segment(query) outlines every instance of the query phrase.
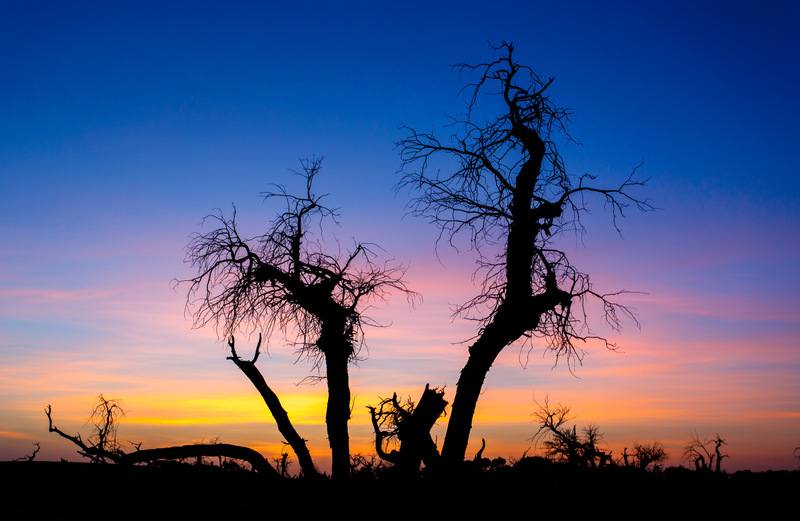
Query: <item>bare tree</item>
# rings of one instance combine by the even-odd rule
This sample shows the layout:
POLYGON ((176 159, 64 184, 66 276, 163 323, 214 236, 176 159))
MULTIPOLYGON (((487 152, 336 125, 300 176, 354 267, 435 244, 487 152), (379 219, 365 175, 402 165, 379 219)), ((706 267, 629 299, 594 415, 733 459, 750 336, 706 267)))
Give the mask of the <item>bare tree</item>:
POLYGON ((122 449, 117 440, 117 435, 120 418, 125 415, 121 400, 115 399, 107 399, 100 393, 89 420, 93 425, 93 432, 89 439, 92 444, 98 449, 100 453, 121 453, 122 449))
POLYGON ((49 404, 44 410, 49 422, 49 431, 53 432, 77 445, 79 454, 97 463, 135 464, 154 461, 196 458, 200 461, 205 457, 231 458, 248 462, 253 470, 267 476, 278 477, 278 473, 269 464, 263 456, 256 451, 247 447, 220 443, 203 443, 141 450, 141 443, 134 445, 135 450, 126 453, 116 439, 119 420, 124 414, 120 400, 107 400, 100 394, 89 421, 93 423, 93 433, 84 441, 80 433, 73 436, 64 432, 54 425, 52 417, 52 409, 49 404))
POLYGON ((701 440, 697 432, 695 431, 686 446, 683 453, 683 459, 693 462, 697 471, 709 471, 713 470, 718 473, 721 472, 721 464, 723 459, 730 456, 722 453, 721 448, 723 445, 727 445, 727 441, 717 434, 712 438, 705 437, 701 440))
POLYGON ((646 471, 652 463, 657 468, 659 464, 666 459, 668 455, 662 444, 657 441, 647 444, 642 444, 638 442, 635 442, 633 448, 633 456, 635 459, 639 468, 646 471))
POLYGON ((630 207, 645 211, 653 208, 650 202, 632 194, 645 183, 636 177, 637 168, 621 184, 607 189, 594 186, 595 176, 586 174, 576 177, 567 173, 555 141, 557 137, 573 141, 567 130, 571 112, 551 102, 549 90, 554 80, 545 79, 513 59, 513 45, 505 42, 494 48, 501 56, 494 61, 475 65, 458 64, 455 68, 475 79, 464 87, 470 96, 464 116, 453 120, 454 134, 447 140, 408 128, 409 136, 398 143, 404 175, 397 189, 408 189, 415 195, 410 204, 410 211, 440 227, 440 239, 456 247, 460 236, 466 236, 470 248, 478 253, 478 280, 482 281, 479 294, 456 309, 456 315, 477 321, 480 327, 468 350, 469 356, 459 378, 442 452, 446 464, 463 462, 476 405, 487 373, 502 349, 516 342, 540 340, 559 357, 566 357, 569 363, 581 359, 580 345, 593 338, 613 349, 613 343, 592 333, 586 322, 586 302, 593 298, 603 306, 606 323, 617 331, 624 316, 636 322, 630 310, 613 299, 623 292, 602 293, 595 290, 588 275, 576 268, 555 241, 568 230, 584 233, 581 217, 587 210, 587 198, 597 195, 611 212, 614 226, 630 207), (502 111, 492 119, 482 119, 477 108, 486 95, 502 101, 502 111), (429 168, 439 158, 456 160, 452 169, 429 168))
POLYGON ((418 403, 414 402, 409 398, 402 404, 395 393, 391 398, 383 399, 376 408, 368 405, 376 438, 376 452, 380 458, 391 463, 402 472, 409 473, 417 472, 423 462, 427 468, 436 468, 438 464, 439 454, 435 441, 431 437, 430 431, 438 419, 443 415, 447 403, 444 399, 444 391, 427 385, 418 403), (388 445, 394 441, 400 447, 395 450, 389 450, 388 445))
POLYGON ((596 425, 585 426, 580 434, 575 426, 571 428, 566 425, 575 417, 570 415, 570 407, 561 404, 551 407, 547 397, 542 403, 536 402, 538 409, 533 415, 539 425, 538 430, 531 440, 536 441, 542 439, 544 448, 547 455, 555 460, 579 467, 590 467, 594 468, 606 466, 611 460, 611 454, 599 449, 599 444, 602 440, 602 435, 596 425))
POLYGON ((119 418, 125 415, 120 400, 112 399, 107 399, 101 394, 97 399, 89 420, 92 424, 92 432, 85 442, 79 433, 74 436, 66 434, 54 425, 51 414, 52 410, 50 404, 44 409, 49 422, 49 432, 54 432, 60 436, 72 442, 79 447, 78 453, 92 461, 98 463, 118 462, 124 453, 116 438, 119 418))
POLYGON ((412 298, 416 295, 402 283, 403 266, 376 263, 373 247, 366 243, 356 243, 347 253, 325 251, 324 225, 339 223, 337 210, 324 204, 325 195, 315 195, 312 184, 320 170, 321 159, 312 158, 301 162, 303 170, 299 175, 305 180, 305 190, 298 195, 289 193, 283 185, 273 185, 272 190, 262 194, 266 200, 276 200, 283 206, 264 235, 244 239, 237 228, 235 207, 231 219, 218 212, 206 218, 217 223, 217 229, 202 235, 196 234, 188 245, 187 260, 197 271, 197 275, 188 281, 187 307, 194 317, 195 327, 211 324, 226 338, 238 331, 262 330, 269 339, 273 333, 279 332, 297 347, 300 353, 312 359, 316 368, 324 371, 328 394, 326 420, 334 477, 348 475, 350 466, 348 423, 350 416, 351 395, 349 381, 349 364, 357 358, 364 341, 363 327, 374 323, 362 314, 369 304, 385 298, 389 292, 398 291, 412 298))
POLYGON ((40 444, 40 442, 37 442, 33 445, 35 445, 36 449, 34 449, 32 453, 28 456, 23 457, 19 458, 16 458, 12 461, 21 461, 30 462, 34 461, 38 453, 41 449, 40 444))

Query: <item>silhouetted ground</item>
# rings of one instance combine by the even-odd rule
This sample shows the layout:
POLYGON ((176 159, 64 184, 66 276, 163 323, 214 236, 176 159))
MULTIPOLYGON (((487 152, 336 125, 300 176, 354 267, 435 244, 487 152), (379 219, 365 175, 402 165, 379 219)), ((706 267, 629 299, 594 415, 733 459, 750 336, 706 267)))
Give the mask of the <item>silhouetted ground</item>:
POLYGON ((129 467, 83 463, 28 462, 0 462, 0 519, 5 520, 184 519, 304 520, 309 519, 386 520, 448 520, 452 519, 511 520, 627 519, 634 520, 691 519, 748 519, 771 520, 796 519, 800 472, 788 471, 756 473, 738 472, 732 475, 699 474, 685 469, 668 469, 662 473, 645 473, 623 468, 581 472, 556 465, 532 464, 506 467, 489 474, 466 469, 450 480, 421 478, 405 481, 388 475, 376 479, 356 478, 346 483, 265 480, 254 474, 205 466, 129 467))

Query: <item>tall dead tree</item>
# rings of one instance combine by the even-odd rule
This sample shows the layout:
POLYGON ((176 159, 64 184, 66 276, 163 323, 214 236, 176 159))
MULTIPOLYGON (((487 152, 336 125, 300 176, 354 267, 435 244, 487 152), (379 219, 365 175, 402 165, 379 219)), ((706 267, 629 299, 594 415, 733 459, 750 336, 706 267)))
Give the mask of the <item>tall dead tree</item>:
MULTIPOLYGON (((415 295, 402 283, 403 267, 377 263, 373 252, 367 243, 357 243, 348 252, 332 254, 325 250, 324 226, 338 223, 338 213, 313 192, 313 181, 320 170, 321 158, 302 161, 303 171, 298 174, 305 180, 305 189, 298 195, 290 193, 282 185, 273 185, 273 190, 262 194, 266 200, 277 200, 283 207, 264 234, 251 238, 243 238, 237 228, 235 207, 231 219, 218 212, 206 218, 217 223, 217 229, 202 235, 195 235, 188 247, 187 260, 197 271, 197 275, 189 280, 187 303, 197 328, 212 323, 223 337, 232 337, 236 331, 263 330, 268 339, 274 333, 280 333, 314 363, 315 368, 324 371, 328 394, 326 421, 334 477, 347 476, 350 466, 348 423, 350 416, 349 364, 356 359, 364 341, 363 326, 372 322, 361 314, 366 305, 386 297, 389 292, 398 291, 410 297, 415 295)), ((300 458, 300 447, 292 447, 300 458)))
POLYGON ((454 134, 447 139, 408 128, 409 135, 400 142, 403 177, 397 189, 409 189, 414 195, 409 210, 440 227, 440 238, 455 246, 464 234, 471 249, 478 253, 478 280, 483 280, 479 294, 458 308, 455 314, 478 321, 480 327, 468 350, 469 356, 459 378, 441 454, 447 465, 464 461, 475 409, 487 373, 502 349, 516 342, 540 339, 559 357, 581 357, 578 344, 595 338, 613 348, 607 340, 594 335, 587 327, 584 302, 596 298, 604 307, 606 323, 616 330, 625 316, 636 321, 628 309, 612 300, 620 293, 598 293, 591 284, 589 276, 576 268, 555 241, 567 230, 583 231, 581 216, 586 210, 586 197, 597 195, 612 212, 614 225, 630 206, 643 210, 653 209, 650 203, 633 195, 632 191, 645 183, 635 177, 636 169, 620 184, 611 188, 596 188, 589 173, 576 177, 567 173, 554 139, 572 140, 566 128, 572 113, 551 101, 549 91, 554 79, 545 79, 513 59, 513 45, 505 42, 494 48, 501 56, 494 61, 475 65, 462 64, 455 67, 473 79, 465 88, 470 97, 464 117, 453 118, 454 134), (501 112, 488 119, 478 112, 478 103, 489 99, 502 100, 501 112))

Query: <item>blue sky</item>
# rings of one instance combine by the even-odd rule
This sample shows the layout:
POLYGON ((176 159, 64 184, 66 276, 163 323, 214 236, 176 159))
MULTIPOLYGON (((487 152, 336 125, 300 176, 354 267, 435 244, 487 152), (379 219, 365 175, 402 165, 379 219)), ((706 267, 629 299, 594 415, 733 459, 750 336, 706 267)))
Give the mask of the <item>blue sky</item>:
MULTIPOLYGON (((477 426, 504 457, 527 448, 533 395, 572 404, 580 423, 597 422, 613 447, 646 439, 664 439, 676 460, 691 429, 730 437, 731 467, 791 468, 800 436, 799 196, 797 139, 800 6, 792 2, 472 2, 310 2, 294 5, 276 2, 72 2, 68 4, 5 1, 0 4, 0 187, 5 215, 0 232, 0 458, 21 457, 38 440, 51 459, 72 452, 48 436, 41 408, 49 402, 76 431, 82 426, 93 397, 102 392, 127 401, 131 435, 150 441, 189 441, 216 436, 273 450, 281 441, 245 380, 228 361, 213 331, 193 331, 183 309, 185 295, 169 283, 192 274, 183 263, 185 243, 208 212, 236 203, 242 224, 255 235, 272 214, 257 195, 271 182, 290 183, 300 157, 325 156, 319 186, 341 210, 342 226, 335 235, 345 245, 351 237, 380 244, 388 257, 409 264, 408 282, 425 300, 412 311, 400 297, 375 313, 393 327, 370 332, 370 358, 353 372, 360 407, 396 390, 417 395, 425 383, 454 386, 466 349, 453 343, 470 336, 470 325, 450 321, 448 305, 471 297, 472 257, 443 251, 441 263, 432 252, 436 231, 403 213, 407 195, 393 193, 400 162, 394 143, 404 136, 402 125, 445 133, 446 115, 463 111, 462 82, 450 65, 494 59, 487 42, 514 41, 517 59, 554 80, 552 97, 574 111, 571 133, 580 144, 561 147, 568 169, 577 175, 589 172, 613 185, 640 162, 658 212, 629 215, 619 239, 601 207, 595 204, 584 244, 576 247, 573 259, 601 285, 645 292, 631 297, 643 329, 630 325, 619 339, 622 355, 592 347, 576 377, 536 351, 525 370, 512 347, 491 372, 477 426), (244 416, 209 424, 188 413, 190 398, 206 404, 219 400, 244 416), (163 418, 188 417, 178 428, 163 418)), ((288 392, 318 400, 323 386, 294 386, 311 369, 276 342, 264 367, 288 392)), ((362 419, 354 417, 354 438, 369 439, 362 419)))

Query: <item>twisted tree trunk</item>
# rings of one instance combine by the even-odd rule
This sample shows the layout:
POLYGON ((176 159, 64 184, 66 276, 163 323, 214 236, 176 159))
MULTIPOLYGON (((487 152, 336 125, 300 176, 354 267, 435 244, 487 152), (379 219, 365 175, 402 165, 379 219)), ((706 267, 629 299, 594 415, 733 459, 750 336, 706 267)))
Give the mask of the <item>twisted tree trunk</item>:
POLYGON ((529 155, 515 179, 509 211, 511 218, 507 239, 505 262, 506 281, 503 297, 491 320, 484 328, 479 337, 469 348, 469 357, 460 374, 442 452, 442 458, 447 466, 456 465, 464 460, 476 406, 485 378, 496 358, 505 347, 518 339, 527 331, 534 330, 538 325, 541 315, 559 304, 569 295, 559 290, 552 281, 543 294, 533 295, 532 283, 534 258, 537 248, 536 239, 543 226, 538 221, 541 217, 533 207, 534 191, 546 151, 544 144, 536 132, 521 125, 514 125, 514 134, 524 145, 529 155))

